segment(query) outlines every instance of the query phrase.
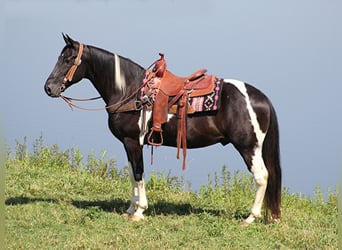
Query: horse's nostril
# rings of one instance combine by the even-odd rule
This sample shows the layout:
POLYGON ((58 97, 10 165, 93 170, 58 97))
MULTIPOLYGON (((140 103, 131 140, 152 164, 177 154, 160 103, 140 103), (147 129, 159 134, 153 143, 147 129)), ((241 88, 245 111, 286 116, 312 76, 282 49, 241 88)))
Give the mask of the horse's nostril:
POLYGON ((47 86, 45 87, 45 91, 50 97, 51 95, 51 88, 47 86))

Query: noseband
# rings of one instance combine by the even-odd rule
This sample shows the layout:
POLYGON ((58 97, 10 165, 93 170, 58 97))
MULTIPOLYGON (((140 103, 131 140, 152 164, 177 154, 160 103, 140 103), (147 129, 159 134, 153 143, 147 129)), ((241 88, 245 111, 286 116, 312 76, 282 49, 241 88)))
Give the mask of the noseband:
POLYGON ((65 83, 66 84, 69 80, 69 82, 72 81, 74 74, 77 69, 77 67, 81 64, 82 60, 81 59, 83 51, 84 45, 81 43, 80 42, 78 53, 76 58, 75 59, 73 64, 67 73, 64 79, 63 78, 62 87, 64 90, 66 87, 65 83))

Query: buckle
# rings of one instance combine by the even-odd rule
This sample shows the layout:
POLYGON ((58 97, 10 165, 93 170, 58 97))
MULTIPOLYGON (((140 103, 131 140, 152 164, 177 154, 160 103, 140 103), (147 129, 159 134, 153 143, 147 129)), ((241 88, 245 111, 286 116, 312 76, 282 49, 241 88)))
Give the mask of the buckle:
POLYGON ((142 101, 138 100, 136 100, 135 103, 135 110, 138 111, 142 110, 143 106, 143 105, 142 101))

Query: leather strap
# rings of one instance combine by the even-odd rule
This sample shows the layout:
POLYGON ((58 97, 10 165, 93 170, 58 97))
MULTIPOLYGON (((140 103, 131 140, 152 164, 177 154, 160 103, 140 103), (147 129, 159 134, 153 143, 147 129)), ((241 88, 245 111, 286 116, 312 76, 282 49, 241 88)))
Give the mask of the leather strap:
POLYGON ((181 158, 180 157, 180 148, 184 149, 183 150, 183 158, 182 169, 185 170, 186 168, 186 163, 187 143, 187 136, 186 129, 187 115, 188 101, 188 97, 187 93, 184 93, 181 98, 178 105, 177 120, 178 118, 177 131, 177 159, 181 158))
POLYGON ((75 71, 76 73, 77 67, 81 64, 82 60, 81 59, 83 51, 84 45, 81 43, 80 42, 78 53, 76 58, 75 59, 74 63, 69 70, 66 75, 63 81, 64 86, 66 82, 69 81, 69 82, 72 81, 75 71))

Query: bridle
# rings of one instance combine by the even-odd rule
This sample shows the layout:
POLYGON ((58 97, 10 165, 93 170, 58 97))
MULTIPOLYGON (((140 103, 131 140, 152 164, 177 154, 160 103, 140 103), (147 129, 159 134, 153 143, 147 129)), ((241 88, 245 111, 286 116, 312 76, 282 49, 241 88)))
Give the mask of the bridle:
MULTIPOLYGON (((74 101, 90 101, 94 100, 101 99, 101 96, 90 98, 74 98, 68 97, 61 95, 60 96, 69 106, 73 111, 73 107, 83 110, 92 111, 107 110, 112 113, 117 113, 131 111, 138 111, 142 109, 144 102, 140 100, 136 100, 132 102, 128 102, 133 96, 137 95, 140 90, 144 88, 144 87, 150 80, 152 78, 156 76, 156 71, 149 69, 157 62, 155 62, 150 65, 146 71, 145 77, 143 82, 134 92, 124 99, 116 103, 104 107, 94 108, 87 108, 81 107, 71 102, 74 101)), ((78 67, 82 62, 81 58, 83 53, 84 45, 81 43, 79 43, 79 48, 77 56, 75 59, 73 64, 66 74, 63 80, 62 85, 62 90, 66 90, 66 83, 72 81, 75 73, 78 67)))
POLYGON ((71 82, 76 71, 78 67, 81 63, 82 61, 81 59, 83 52, 84 45, 81 43, 79 43, 79 48, 77 56, 75 59, 73 64, 67 73, 63 80, 62 85, 62 89, 65 89, 66 87, 66 85, 65 85, 68 81, 71 82))

